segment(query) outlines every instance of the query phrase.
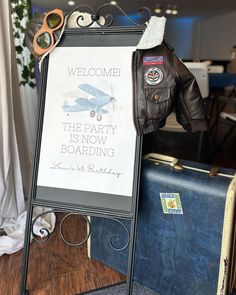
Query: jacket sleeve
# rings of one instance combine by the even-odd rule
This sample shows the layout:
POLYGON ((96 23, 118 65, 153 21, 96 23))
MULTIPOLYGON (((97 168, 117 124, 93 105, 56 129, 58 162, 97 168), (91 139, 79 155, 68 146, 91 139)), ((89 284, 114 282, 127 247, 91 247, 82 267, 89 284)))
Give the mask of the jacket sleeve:
POLYGON ((173 62, 174 70, 177 81, 178 87, 177 96, 175 102, 176 118, 178 123, 182 125, 184 129, 190 132, 202 131, 206 131, 208 128, 208 118, 207 114, 206 105, 201 95, 200 89, 194 76, 183 63, 180 59, 178 59, 173 53, 173 62))

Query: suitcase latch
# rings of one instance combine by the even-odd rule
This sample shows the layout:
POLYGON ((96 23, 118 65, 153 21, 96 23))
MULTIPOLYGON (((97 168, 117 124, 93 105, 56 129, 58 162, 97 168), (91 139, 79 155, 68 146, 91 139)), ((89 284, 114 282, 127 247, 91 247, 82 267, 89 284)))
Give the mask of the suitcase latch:
POLYGON ((209 172, 210 176, 217 176, 218 175, 219 167, 212 167, 209 172))
POLYGON ((172 166, 175 170, 180 171, 184 169, 183 166, 178 163, 176 163, 176 164, 172 166))
POLYGON ((170 166, 176 170, 176 171, 180 171, 184 169, 182 165, 179 164, 178 160, 174 158, 170 164, 170 166))

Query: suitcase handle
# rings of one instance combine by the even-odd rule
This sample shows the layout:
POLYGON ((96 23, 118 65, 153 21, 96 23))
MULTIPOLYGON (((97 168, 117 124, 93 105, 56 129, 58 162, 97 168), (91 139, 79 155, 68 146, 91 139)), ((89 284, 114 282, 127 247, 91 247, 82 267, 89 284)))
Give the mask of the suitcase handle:
POLYGON ((180 170, 179 171, 184 169, 182 165, 179 164, 178 159, 173 157, 160 154, 156 153, 150 153, 144 156, 145 161, 146 160, 154 161, 157 166, 159 163, 163 163, 168 164, 173 168, 176 170, 180 170))
POLYGON ((178 171, 180 171, 184 169, 189 169, 195 171, 206 173, 210 175, 215 177, 217 176, 221 176, 229 178, 233 178, 236 177, 236 174, 234 175, 227 174, 223 173, 219 173, 217 167, 213 167, 210 171, 208 170, 201 169, 188 166, 179 164, 178 159, 173 157, 160 154, 156 153, 149 153, 143 157, 143 159, 152 161, 157 165, 160 163, 168 164, 173 168, 178 171))

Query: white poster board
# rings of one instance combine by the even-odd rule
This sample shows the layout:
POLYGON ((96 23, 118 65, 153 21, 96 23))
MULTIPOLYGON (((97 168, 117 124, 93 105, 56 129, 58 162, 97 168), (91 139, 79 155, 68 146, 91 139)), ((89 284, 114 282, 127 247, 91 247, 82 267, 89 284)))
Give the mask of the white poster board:
POLYGON ((136 134, 133 122, 133 109, 132 74, 131 67, 133 47, 80 47, 57 47, 50 55, 48 67, 46 95, 41 147, 37 185, 41 186, 118 195, 132 196, 135 158, 136 134))

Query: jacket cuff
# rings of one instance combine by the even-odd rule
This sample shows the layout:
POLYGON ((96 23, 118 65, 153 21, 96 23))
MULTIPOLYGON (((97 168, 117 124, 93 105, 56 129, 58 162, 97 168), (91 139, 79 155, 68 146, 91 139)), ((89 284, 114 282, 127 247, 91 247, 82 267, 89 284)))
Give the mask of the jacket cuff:
POLYGON ((205 120, 193 120, 189 123, 191 124, 183 125, 183 127, 184 129, 189 132, 206 131, 208 130, 208 122, 205 120))

